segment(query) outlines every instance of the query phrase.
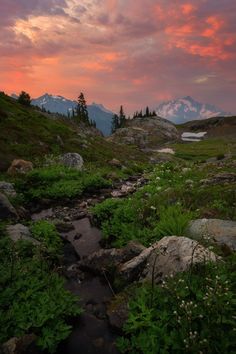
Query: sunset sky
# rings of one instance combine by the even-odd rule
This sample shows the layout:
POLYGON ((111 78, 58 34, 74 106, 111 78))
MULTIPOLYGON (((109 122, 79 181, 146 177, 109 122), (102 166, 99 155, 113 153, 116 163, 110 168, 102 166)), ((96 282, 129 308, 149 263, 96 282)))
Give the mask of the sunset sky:
POLYGON ((201 101, 214 104, 227 111, 236 112, 236 0, 61 0, 0 0, 0 90, 10 93, 25 90, 34 98, 46 92, 76 99, 81 90, 89 102, 103 103, 106 107, 116 111, 121 103, 129 113, 148 104, 153 108, 163 101, 174 98, 189 95, 201 101))

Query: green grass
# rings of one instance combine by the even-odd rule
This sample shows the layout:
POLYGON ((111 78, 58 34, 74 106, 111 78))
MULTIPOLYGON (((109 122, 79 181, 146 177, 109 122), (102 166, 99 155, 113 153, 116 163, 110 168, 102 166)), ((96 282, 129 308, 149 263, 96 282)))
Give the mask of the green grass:
POLYGON ((205 185, 200 181, 220 172, 234 171, 230 161, 219 169, 217 165, 202 165, 171 162, 161 164, 157 166, 149 176, 150 180, 148 184, 128 198, 120 200, 107 200, 95 206, 92 210, 95 222, 101 227, 104 239, 108 244, 118 247, 125 245, 131 240, 136 239, 146 246, 164 236, 179 235, 184 235, 186 226, 191 219, 209 217, 236 220, 236 194, 235 185, 231 184, 209 185, 205 185))
POLYGON ((176 154, 175 156, 182 159, 196 161, 205 161, 211 158, 217 158, 218 156, 222 156, 230 154, 236 157, 236 143, 235 139, 229 138, 211 138, 198 142, 187 142, 189 143, 184 142, 170 145, 175 150, 176 154))
POLYGON ((7 95, 0 93, 0 171, 5 171, 9 166, 13 159, 18 158, 22 158, 34 162, 36 165, 43 162, 45 156, 50 155, 56 156, 66 152, 77 152, 81 154, 84 159, 86 164, 91 163, 98 167, 107 166, 107 162, 113 158, 118 158, 123 162, 125 166, 135 169, 146 163, 148 159, 144 154, 134 147, 124 146, 108 142, 103 138, 87 132, 85 128, 77 125, 68 119, 56 118, 54 116, 42 113, 33 107, 26 107, 18 103, 7 95), (58 135, 63 140, 63 147, 58 142, 58 135))

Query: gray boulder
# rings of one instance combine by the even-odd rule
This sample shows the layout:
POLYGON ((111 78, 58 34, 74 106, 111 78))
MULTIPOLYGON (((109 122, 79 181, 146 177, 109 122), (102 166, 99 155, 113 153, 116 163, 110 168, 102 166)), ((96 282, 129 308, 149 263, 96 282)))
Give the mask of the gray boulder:
POLYGON ((82 168, 84 163, 83 159, 81 155, 77 153, 66 153, 60 157, 59 162, 65 166, 70 168, 74 168, 78 170, 82 170, 82 168))
POLYGON ((173 236, 166 236, 157 243, 155 250, 153 250, 148 258, 147 263, 143 271, 141 278, 145 281, 155 281, 153 282, 158 283, 165 278, 187 270, 193 265, 197 264, 211 261, 215 262, 218 258, 215 254, 208 249, 204 247, 196 241, 185 237, 173 236))
POLYGON ((0 193, 0 220, 11 219, 17 219, 18 217, 17 213, 15 209, 9 201, 7 197, 4 194, 0 193))
POLYGON ((15 225, 9 225, 7 228, 7 232, 10 239, 14 242, 20 241, 21 240, 28 241, 35 245, 39 245, 40 243, 40 242, 31 237, 31 234, 29 228, 21 224, 17 224, 15 225))
POLYGON ((143 149, 154 147, 156 147, 165 142, 178 140, 180 136, 174 124, 167 120, 159 117, 144 117, 142 118, 136 118, 131 120, 127 122, 127 127, 125 128, 117 129, 113 135, 108 138, 109 141, 114 141, 119 143, 128 144, 133 144, 143 149))
POLYGON ((215 219, 198 219, 191 222, 186 232, 187 235, 192 238, 198 240, 203 240, 213 242, 219 245, 224 248, 228 248, 232 251, 236 251, 236 222, 234 221, 215 219))
POLYGON ((14 185, 11 183, 9 183, 4 181, 0 181, 0 192, 4 193, 7 196, 13 197, 16 196, 16 192, 14 188, 14 185))
POLYGON ((187 270, 190 266, 194 264, 211 260, 212 261, 216 261, 217 257, 214 253, 205 248, 196 241, 185 237, 173 236, 165 237, 148 248, 145 248, 140 254, 129 261, 123 264, 119 268, 119 275, 127 281, 141 280, 148 281, 154 280, 155 284, 159 282, 164 278, 173 274, 187 270))

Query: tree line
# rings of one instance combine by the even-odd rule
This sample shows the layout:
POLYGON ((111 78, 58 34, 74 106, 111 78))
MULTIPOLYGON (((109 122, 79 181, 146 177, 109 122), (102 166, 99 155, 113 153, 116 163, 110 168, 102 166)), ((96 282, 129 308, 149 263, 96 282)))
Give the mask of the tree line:
MULTIPOLYGON (((74 108, 72 108, 72 113, 68 112, 67 116, 72 119, 78 123, 82 123, 88 126, 95 127, 96 127, 96 123, 95 121, 90 119, 88 114, 87 105, 85 98, 83 93, 81 92, 78 98, 77 102, 77 106, 74 108)), ((25 106, 30 106, 31 104, 31 99, 30 95, 26 92, 22 91, 19 96, 17 100, 19 103, 25 106)), ((51 113, 50 110, 46 111, 45 107, 41 107, 41 111, 44 112, 51 113)))

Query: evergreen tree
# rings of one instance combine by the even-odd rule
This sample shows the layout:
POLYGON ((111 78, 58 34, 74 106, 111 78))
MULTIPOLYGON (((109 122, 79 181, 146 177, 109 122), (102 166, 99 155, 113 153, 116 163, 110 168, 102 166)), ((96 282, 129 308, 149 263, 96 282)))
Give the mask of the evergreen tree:
POLYGON ((119 128, 120 128, 119 116, 116 114, 114 114, 112 120, 112 125, 111 130, 112 134, 119 128))
POLYGON ((82 122, 86 124, 86 125, 90 125, 89 117, 88 114, 86 101, 84 97, 84 95, 81 91, 79 98, 78 96, 78 102, 76 112, 77 114, 76 119, 80 122, 82 122))
POLYGON ((147 105, 146 110, 145 116, 147 117, 151 116, 150 115, 149 107, 147 105))
POLYGON ((124 113, 123 107, 122 104, 120 108, 119 119, 119 128, 121 128, 125 126, 126 117, 124 113))
POLYGON ((19 96, 17 100, 19 103, 26 106, 30 106, 31 102, 31 99, 29 94, 24 91, 22 91, 19 96))

